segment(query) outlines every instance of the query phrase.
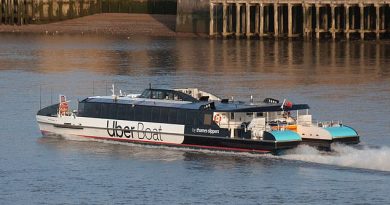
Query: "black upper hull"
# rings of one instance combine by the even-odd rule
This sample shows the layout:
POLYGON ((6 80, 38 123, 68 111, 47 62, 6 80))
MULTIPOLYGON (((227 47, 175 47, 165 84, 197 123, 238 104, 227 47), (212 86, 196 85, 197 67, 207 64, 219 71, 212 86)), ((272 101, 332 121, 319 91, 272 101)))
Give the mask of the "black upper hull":
POLYGON ((294 141, 282 142, 270 141, 250 140, 242 139, 220 138, 200 137, 192 136, 185 136, 185 140, 184 140, 183 144, 188 145, 198 145, 205 146, 217 149, 220 148, 229 149, 238 151, 242 150, 248 152, 276 152, 280 150, 289 149, 293 148, 299 145, 300 141, 294 141))
POLYGON ((359 136, 352 136, 354 137, 350 137, 336 138, 332 140, 311 139, 305 138, 302 139, 302 144, 305 144, 311 146, 316 147, 321 150, 324 150, 331 151, 331 145, 337 143, 350 145, 357 144, 361 141, 360 140, 359 136))

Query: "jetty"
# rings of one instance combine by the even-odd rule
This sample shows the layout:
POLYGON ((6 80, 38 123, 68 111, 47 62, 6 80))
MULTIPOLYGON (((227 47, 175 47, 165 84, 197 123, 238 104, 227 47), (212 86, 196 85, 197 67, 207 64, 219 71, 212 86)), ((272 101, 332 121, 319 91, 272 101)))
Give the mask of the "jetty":
POLYGON ((389 0, 319 0, 214 0, 210 0, 210 21, 209 36, 223 35, 223 37, 232 36, 249 38, 253 36, 257 36, 262 37, 266 36, 279 37, 314 37, 318 39, 325 36, 328 36, 334 39, 339 38, 344 38, 349 39, 352 34, 364 40, 368 35, 380 39, 382 35, 388 33, 390 29, 390 15, 389 0))
POLYGON ((242 38, 261 38, 265 37, 274 38, 312 38, 319 39, 323 38, 340 39, 381 39, 390 37, 390 0, 0 0, 0 24, 11 25, 41 24, 65 20, 102 13, 123 13, 136 14, 134 13, 173 15, 177 16, 174 31, 178 33, 207 34, 211 37, 242 38))

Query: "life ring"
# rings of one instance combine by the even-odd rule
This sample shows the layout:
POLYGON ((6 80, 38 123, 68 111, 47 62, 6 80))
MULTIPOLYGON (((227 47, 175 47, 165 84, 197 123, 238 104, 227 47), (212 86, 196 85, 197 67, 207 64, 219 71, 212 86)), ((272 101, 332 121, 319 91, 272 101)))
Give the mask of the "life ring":
POLYGON ((213 120, 215 123, 219 124, 222 119, 222 116, 219 114, 215 114, 213 120))
POLYGON ((61 114, 65 114, 68 110, 69 106, 68 108, 68 103, 66 102, 62 102, 61 104, 60 102, 60 106, 59 109, 61 114))

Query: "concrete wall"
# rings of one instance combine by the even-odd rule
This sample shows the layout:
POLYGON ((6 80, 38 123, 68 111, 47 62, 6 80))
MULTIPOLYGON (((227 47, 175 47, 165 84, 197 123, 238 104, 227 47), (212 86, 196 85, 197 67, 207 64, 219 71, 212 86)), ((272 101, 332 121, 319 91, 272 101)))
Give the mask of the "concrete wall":
POLYGON ((179 32, 205 33, 209 33, 210 9, 210 0, 177 0, 177 8, 176 27, 176 31, 179 32))
POLYGON ((161 14, 176 14, 176 4, 177 0, 100 0, 102 4, 102 12, 105 13, 140 13, 161 14))

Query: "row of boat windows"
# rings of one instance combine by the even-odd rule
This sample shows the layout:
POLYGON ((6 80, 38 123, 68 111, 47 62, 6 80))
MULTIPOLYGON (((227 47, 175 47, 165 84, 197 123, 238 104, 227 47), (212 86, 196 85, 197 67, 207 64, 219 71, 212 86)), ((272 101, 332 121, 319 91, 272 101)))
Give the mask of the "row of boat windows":
POLYGON ((136 121, 151 122, 166 123, 177 124, 200 125, 211 125, 212 121, 212 114, 208 113, 201 113, 195 110, 186 110, 174 108, 160 107, 148 107, 136 105, 136 106, 120 104, 110 103, 79 103, 78 114, 79 116, 84 117, 102 118, 109 119, 127 120, 136 121))
POLYGON ((161 91, 157 91, 145 90, 141 95, 142 98, 160 99, 164 99, 171 100, 181 101, 183 100, 181 96, 180 97, 177 93, 161 91))
POLYGON ((140 97, 143 98, 157 99, 166 100, 185 101, 196 101, 193 97, 183 93, 177 91, 161 90, 150 90, 148 89, 143 92, 140 97))

